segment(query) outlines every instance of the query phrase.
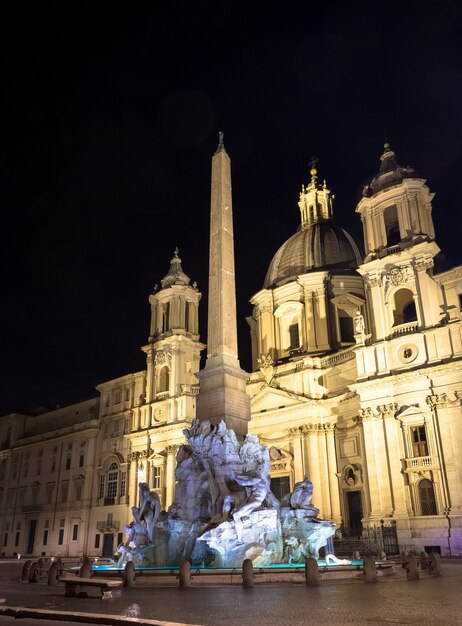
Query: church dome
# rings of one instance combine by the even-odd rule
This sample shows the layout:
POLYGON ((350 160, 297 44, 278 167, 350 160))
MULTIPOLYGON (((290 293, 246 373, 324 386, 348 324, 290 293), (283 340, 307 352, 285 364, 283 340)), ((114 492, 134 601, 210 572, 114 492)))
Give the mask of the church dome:
POLYGON ((329 269, 356 269, 362 262, 361 256, 357 246, 351 236, 343 229, 335 224, 332 219, 324 221, 319 221, 302 228, 286 241, 277 251, 270 264, 264 283, 264 288, 270 288, 309 271, 329 269))

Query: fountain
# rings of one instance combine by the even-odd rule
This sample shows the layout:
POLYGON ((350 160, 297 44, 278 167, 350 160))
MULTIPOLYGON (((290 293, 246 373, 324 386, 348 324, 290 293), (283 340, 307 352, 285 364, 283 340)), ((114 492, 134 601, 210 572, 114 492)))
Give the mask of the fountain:
POLYGON ((166 512, 161 513, 158 495, 141 482, 139 507, 133 507, 133 522, 126 527, 127 541, 118 548, 120 557, 116 566, 123 567, 128 560, 140 568, 178 566, 182 560, 190 560, 193 565, 221 568, 240 567, 247 557, 258 567, 300 563, 310 556, 318 558, 320 548, 324 547, 335 532, 335 523, 317 518, 319 511, 312 503, 313 486, 308 477, 296 484, 292 492, 280 502, 271 491, 269 474, 270 464, 268 448, 260 443, 257 435, 247 434, 241 444, 232 429, 227 428, 223 420, 214 426, 207 421, 196 419, 184 433, 188 443, 181 446, 177 454, 176 487, 173 503, 166 512))

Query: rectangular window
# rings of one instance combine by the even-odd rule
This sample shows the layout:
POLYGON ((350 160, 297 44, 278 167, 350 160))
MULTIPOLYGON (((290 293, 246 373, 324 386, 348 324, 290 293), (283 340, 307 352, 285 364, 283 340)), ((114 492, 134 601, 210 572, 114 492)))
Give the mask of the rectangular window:
POLYGON ((54 486, 52 485, 47 485, 47 503, 50 504, 52 503, 53 497, 54 486))
POLYGON ((62 484, 61 488, 62 492, 62 496, 61 501, 64 503, 68 501, 68 484, 66 483, 64 484, 62 484))
POLYGON ((76 485, 76 496, 75 494, 76 500, 81 500, 82 498, 82 485, 78 484, 80 485, 76 485))
POLYGON ((422 457, 428 455, 428 448, 427 443, 426 430, 424 425, 421 426, 411 427, 411 437, 414 457, 422 457))
POLYGON ((48 541, 48 529, 45 529, 43 533, 43 546, 46 546, 48 541))
POLYGON ((56 470, 56 458, 52 456, 51 467, 50 471, 53 472, 56 470))
POLYGON ((3 546, 6 547, 8 543, 8 532, 6 532, 5 531, 4 536, 3 546))
POLYGON ((124 420, 124 434, 126 434, 130 433, 130 419, 128 418, 124 420))
POLYGON ((286 495, 290 493, 290 479, 288 475, 284 476, 276 477, 271 477, 271 492, 275 495, 277 499, 281 500, 286 495))
POLYGON ((64 541, 64 528, 60 528, 59 531, 58 541, 58 545, 63 545, 64 541))
POLYGON ((122 497, 126 495, 126 472, 121 472, 120 475, 120 496, 122 497))
POLYGON ((71 457, 67 457, 66 462, 65 470, 69 470, 71 466, 71 457))
POLYGON ((19 545, 20 533, 21 532, 16 532, 15 537, 15 542, 14 544, 16 548, 19 545))
POLYGON ((100 546, 100 534, 96 534, 95 537, 95 548, 99 548, 100 546))
POLYGON ((340 337, 340 341, 346 343, 354 343, 354 333, 353 318, 343 311, 339 311, 339 318, 340 337))
POLYGON ((41 473, 42 460, 41 462, 40 458, 37 463, 37 475, 40 475, 41 473))
POLYGON ((84 455, 80 455, 79 460, 79 467, 83 467, 84 465, 84 455))
POLYGON ((152 476, 153 484, 153 488, 156 489, 160 489, 162 486, 162 468, 158 466, 154 466, 153 469, 153 478, 152 476))
POLYGON ((104 498, 105 492, 105 476, 103 473, 101 476, 100 474, 99 489, 99 499, 104 498))
POLYGON ((72 539, 73 541, 77 541, 78 539, 78 532, 79 528, 78 524, 74 524, 73 526, 73 530, 72 539))
POLYGON ((298 349, 300 346, 299 330, 299 326, 297 322, 296 324, 291 324, 289 327, 290 345, 290 349, 298 349))

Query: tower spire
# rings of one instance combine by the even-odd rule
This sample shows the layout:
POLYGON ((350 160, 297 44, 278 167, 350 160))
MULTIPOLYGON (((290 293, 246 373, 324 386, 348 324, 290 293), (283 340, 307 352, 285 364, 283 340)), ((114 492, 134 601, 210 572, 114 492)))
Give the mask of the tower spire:
POLYGON ((201 386, 197 401, 197 416, 214 424, 222 420, 239 435, 245 435, 250 417, 250 398, 246 393, 245 386, 248 374, 241 369, 238 359, 236 310, 233 219, 231 185, 231 162, 223 143, 223 133, 220 132, 218 149, 212 159, 209 266, 208 318, 207 358, 205 368, 198 374, 201 386))

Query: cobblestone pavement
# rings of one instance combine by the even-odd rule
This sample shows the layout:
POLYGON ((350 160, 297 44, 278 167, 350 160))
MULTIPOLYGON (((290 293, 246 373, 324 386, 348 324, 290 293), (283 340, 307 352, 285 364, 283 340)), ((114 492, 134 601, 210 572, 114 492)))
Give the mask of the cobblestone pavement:
MULTIPOLYGON (((443 561, 443 576, 434 579, 423 572, 419 581, 407 581, 404 570, 398 565, 395 576, 379 580, 375 585, 352 579, 323 582, 319 587, 307 587, 303 584, 286 583, 258 585, 252 589, 244 589, 239 586, 199 586, 184 590, 173 587, 153 587, 143 586, 116 591, 112 599, 102 600, 95 598, 65 598, 63 587, 53 588, 41 584, 31 585, 18 583, 20 564, 0 564, 0 594, 9 606, 22 606, 79 613, 86 612, 98 615, 109 614, 128 617, 207 626, 215 626, 224 621, 233 626, 275 625, 280 626, 307 624, 338 626, 377 626, 389 624, 399 625, 462 626, 462 561, 443 561)), ((1 617, 0 625, 11 623, 21 626, 22 620, 5 621, 1 617)))

